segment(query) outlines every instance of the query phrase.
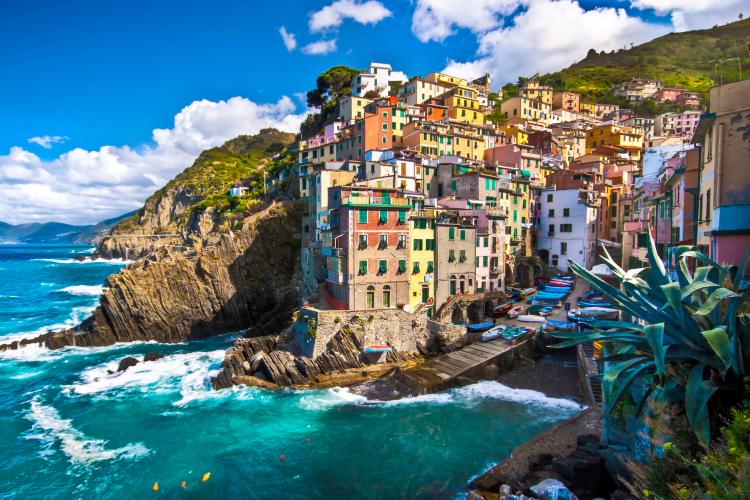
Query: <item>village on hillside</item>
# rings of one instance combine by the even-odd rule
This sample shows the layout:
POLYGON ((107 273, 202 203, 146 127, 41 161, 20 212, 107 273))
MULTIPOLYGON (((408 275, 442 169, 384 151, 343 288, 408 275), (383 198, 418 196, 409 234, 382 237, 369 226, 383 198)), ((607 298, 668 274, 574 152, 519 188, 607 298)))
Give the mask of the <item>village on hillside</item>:
MULTIPOLYGON (((392 85, 390 64, 373 63, 351 81, 351 94, 340 97, 337 118, 316 135, 298 142, 299 195, 310 203, 302 228, 302 267, 308 295, 324 294, 323 307, 345 310, 397 307, 433 315, 452 296, 532 288, 546 278, 568 273, 570 260, 588 269, 602 262, 603 248, 625 270, 646 267, 647 233, 650 229, 662 261, 673 266, 672 250, 682 245, 694 246, 719 263, 739 263, 750 243, 750 226, 746 214, 749 180, 740 165, 748 160, 745 138, 721 133, 728 121, 749 121, 750 80, 711 88, 709 109, 702 109, 699 93, 664 86, 661 80, 633 79, 614 86, 610 92, 634 103, 631 110, 616 105, 584 102, 578 93, 557 92, 532 78, 518 87, 518 95, 496 104, 490 97, 491 75, 471 81, 437 72, 392 85), (671 112, 648 118, 639 116, 637 103, 646 99, 682 104, 683 112, 671 112), (485 119, 499 107, 501 121, 485 119)), ((241 185, 232 192, 242 194, 241 185)))

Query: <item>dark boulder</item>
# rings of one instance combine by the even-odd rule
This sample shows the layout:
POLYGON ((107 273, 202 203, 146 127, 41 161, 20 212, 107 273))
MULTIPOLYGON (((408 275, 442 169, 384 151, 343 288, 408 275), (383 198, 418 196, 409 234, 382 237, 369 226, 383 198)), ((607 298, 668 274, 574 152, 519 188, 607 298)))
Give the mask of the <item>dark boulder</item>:
POLYGON ((144 360, 144 362, 155 361, 159 359, 161 359, 165 357, 165 355, 160 353, 153 353, 153 352, 145 355, 144 360))
POLYGON ((121 361, 118 368, 117 372, 122 372, 133 366, 137 365, 140 362, 135 358, 131 357, 127 357, 122 360, 121 361))

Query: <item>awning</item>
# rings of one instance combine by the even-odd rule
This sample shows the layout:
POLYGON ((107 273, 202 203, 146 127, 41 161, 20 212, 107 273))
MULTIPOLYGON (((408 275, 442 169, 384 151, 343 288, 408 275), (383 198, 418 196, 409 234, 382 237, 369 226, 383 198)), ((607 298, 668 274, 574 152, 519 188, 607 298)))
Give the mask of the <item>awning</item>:
POLYGON ((521 175, 529 177, 531 176, 531 172, 526 170, 520 170, 521 175))
POLYGON ((482 204, 480 205, 486 204, 486 201, 482 200, 477 200, 469 199, 468 201, 472 204, 482 204))
POLYGON ((693 135, 693 139, 691 140, 691 144, 702 143, 704 142, 704 137, 716 119, 716 113, 711 113, 702 115, 697 127, 693 135))
POLYGON ((602 239, 598 239, 598 242, 604 246, 609 247, 621 248, 623 244, 615 242, 614 242, 607 240, 602 239))

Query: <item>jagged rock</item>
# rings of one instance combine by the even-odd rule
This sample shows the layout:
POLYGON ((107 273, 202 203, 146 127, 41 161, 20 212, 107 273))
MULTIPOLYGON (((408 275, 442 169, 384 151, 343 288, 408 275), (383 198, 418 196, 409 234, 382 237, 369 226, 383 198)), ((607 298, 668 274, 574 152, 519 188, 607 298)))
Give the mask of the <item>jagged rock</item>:
POLYGON ((578 500, 578 498, 560 481, 553 479, 547 479, 536 485, 530 488, 536 497, 545 500, 578 500))
POLYGON ((135 358, 131 357, 127 357, 123 359, 122 359, 119 365, 117 370, 118 372, 122 372, 133 366, 137 365, 140 362, 135 358))
MULTIPOLYGON (((240 331, 252 326, 253 337, 275 334, 287 328, 292 322, 291 314, 301 303, 298 290, 290 285, 298 255, 293 249, 293 235, 300 230, 304 201, 289 201, 280 203, 246 219, 241 229, 235 229, 233 239, 226 234, 218 239, 215 246, 203 246, 203 242, 186 227, 184 233, 161 238, 139 237, 123 234, 115 234, 101 242, 97 257, 139 259, 108 279, 99 306, 92 316, 74 328, 21 341, 19 345, 44 342, 51 350, 67 346, 100 346, 140 340, 173 343, 199 340, 232 331, 240 331), (144 245, 143 252, 134 250, 125 255, 127 248, 144 245), (190 251, 177 251, 175 245, 187 247, 190 251), (156 239, 159 248, 150 247, 156 239)), ((184 214, 185 208, 199 201, 190 199, 178 203, 179 192, 161 196, 162 204, 146 215, 153 218, 153 227, 133 225, 136 236, 154 234, 159 222, 171 221, 174 214, 184 214)), ((218 226, 212 225, 211 231, 218 231, 218 226)), ((11 346, 0 345, 0 351, 11 346)))
POLYGON ((279 386, 271 382, 252 376, 236 376, 232 378, 235 385, 243 385, 253 387, 259 387, 264 389, 273 390, 277 390, 279 386))
POLYGON ((504 484, 500 486, 499 493, 499 498, 500 500, 504 500, 508 498, 512 493, 512 488, 508 485, 504 484))
POLYGON ((165 355, 160 353, 147 353, 144 358, 144 362, 155 361, 159 359, 161 359, 165 357, 165 355))
POLYGON ((265 374, 261 373, 263 372, 258 371, 253 374, 253 376, 262 380, 267 380, 265 374))

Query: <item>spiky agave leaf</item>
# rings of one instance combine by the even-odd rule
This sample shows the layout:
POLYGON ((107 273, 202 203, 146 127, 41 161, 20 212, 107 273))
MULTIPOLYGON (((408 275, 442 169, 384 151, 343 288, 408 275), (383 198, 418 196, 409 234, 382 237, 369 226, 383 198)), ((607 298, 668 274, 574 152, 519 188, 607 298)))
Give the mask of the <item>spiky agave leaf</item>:
POLYGON ((713 381, 703 381, 703 373, 706 366, 700 362, 692 368, 688 380, 685 392, 686 412, 692 428, 700 441, 704 446, 708 446, 710 439, 710 429, 707 404, 712 395, 718 390, 718 387, 713 381))

